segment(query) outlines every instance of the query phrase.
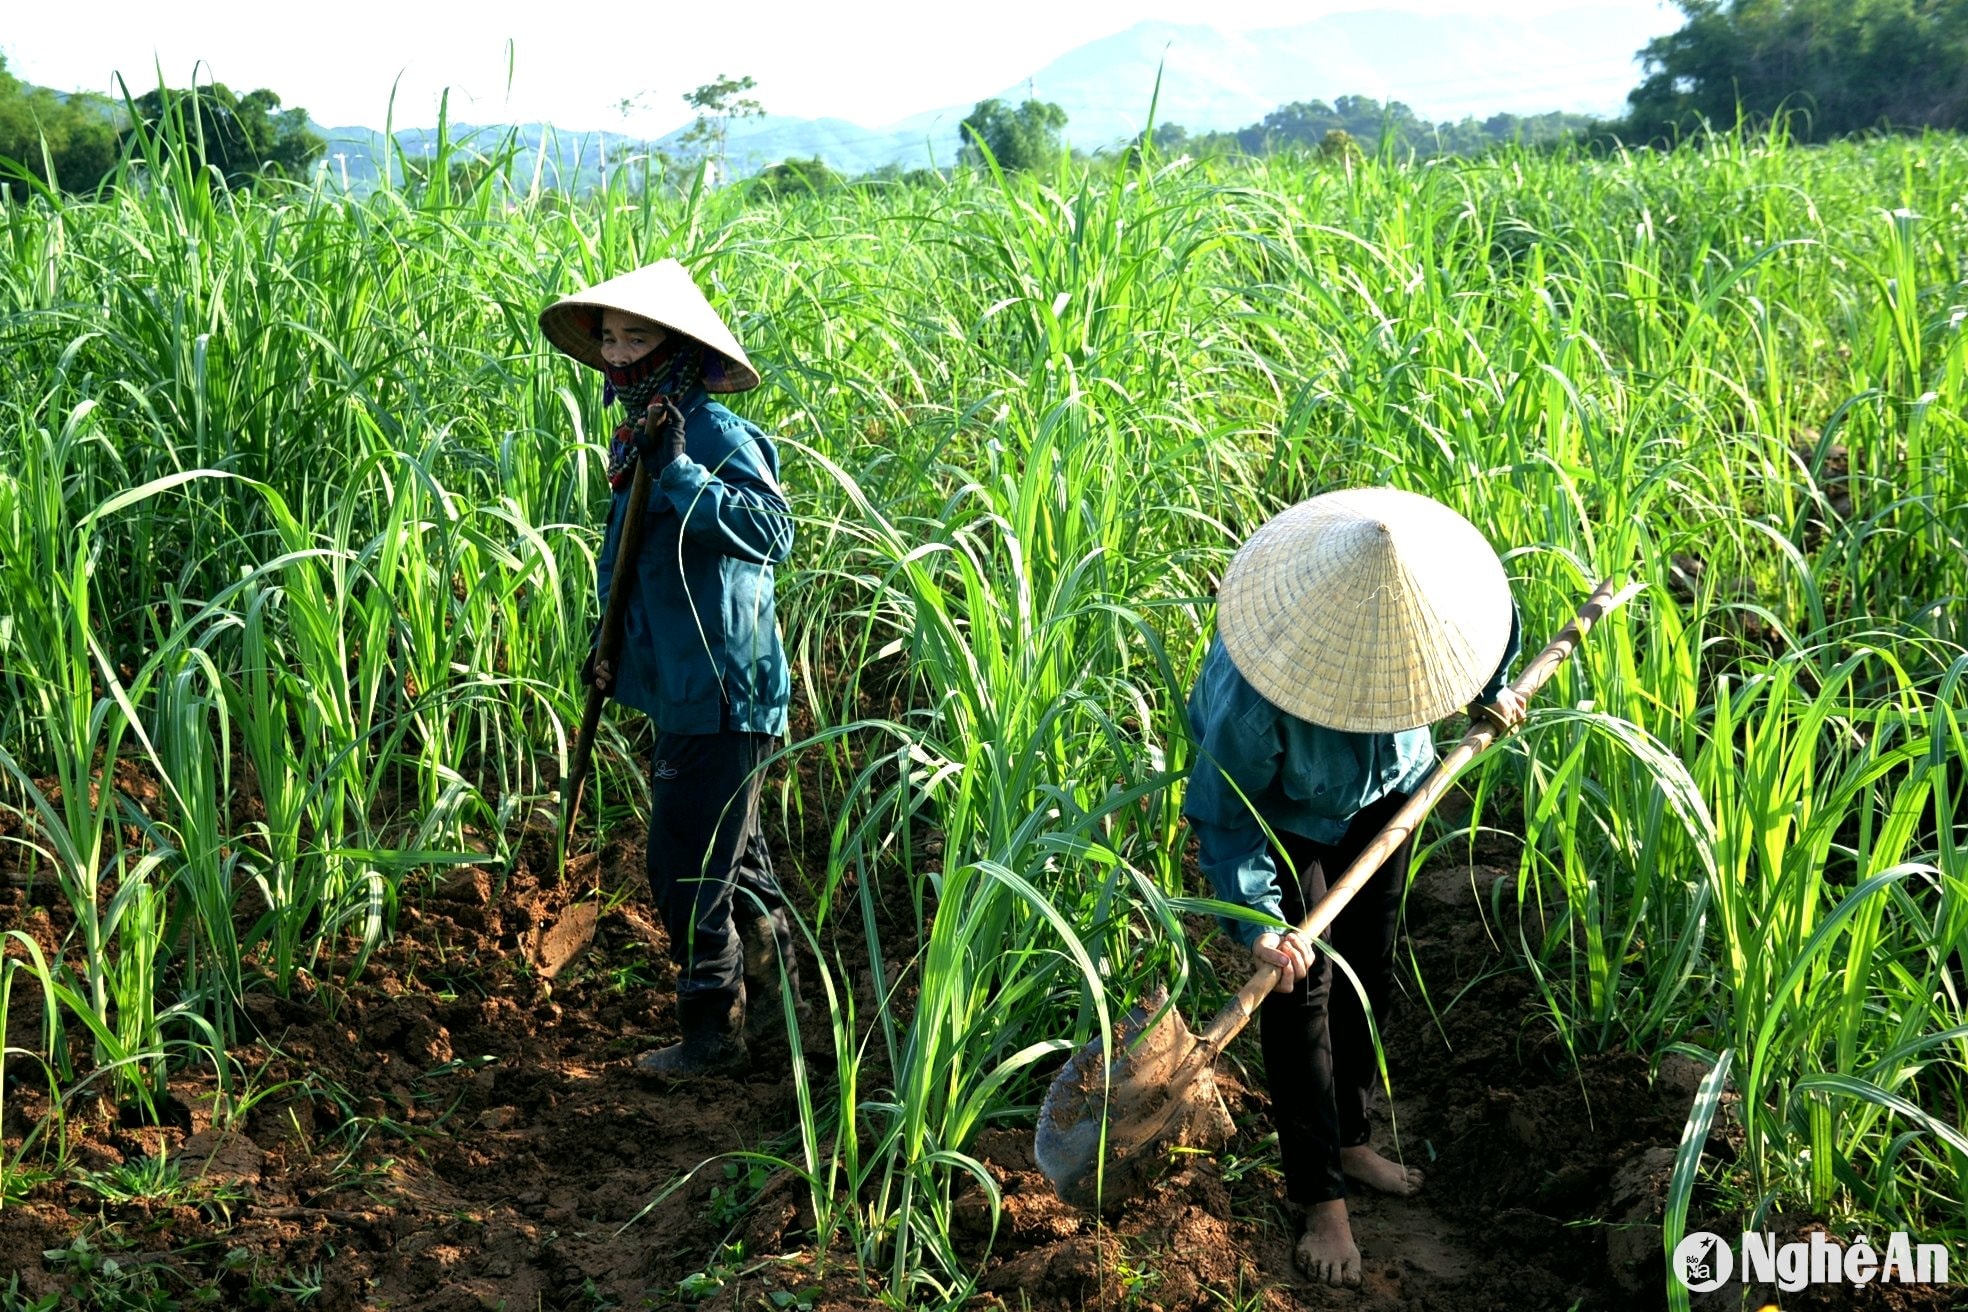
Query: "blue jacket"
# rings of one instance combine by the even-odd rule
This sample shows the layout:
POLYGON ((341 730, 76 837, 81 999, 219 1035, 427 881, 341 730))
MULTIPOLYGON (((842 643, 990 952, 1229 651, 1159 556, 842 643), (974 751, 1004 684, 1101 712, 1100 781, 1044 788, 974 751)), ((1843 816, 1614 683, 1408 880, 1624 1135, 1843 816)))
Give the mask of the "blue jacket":
MULTIPOLYGON (((788 559, 793 537, 793 516, 778 482, 777 450, 762 431, 697 390, 678 406, 685 419, 685 452, 652 482, 621 647, 615 665, 614 698, 649 715, 661 731, 694 735, 733 730, 779 735, 785 733, 791 679, 776 620, 773 565, 788 559)), ((597 568, 600 601, 605 614, 628 497, 626 489, 614 494, 597 568)))
MULTIPOLYGON (((1218 899, 1282 918, 1276 861, 1258 816, 1273 829, 1330 845, 1342 838, 1355 814, 1393 791, 1413 791, 1426 777, 1436 760, 1431 730, 1426 726, 1393 733, 1352 733, 1321 726, 1290 715, 1262 697, 1238 671, 1219 636, 1212 641, 1187 707, 1197 752, 1182 810, 1200 837, 1200 865, 1218 899)), ((1522 643, 1515 608, 1506 654, 1478 699, 1491 700, 1500 692, 1522 643)), ((1224 927, 1248 948, 1267 927, 1253 921, 1224 919, 1224 927)))

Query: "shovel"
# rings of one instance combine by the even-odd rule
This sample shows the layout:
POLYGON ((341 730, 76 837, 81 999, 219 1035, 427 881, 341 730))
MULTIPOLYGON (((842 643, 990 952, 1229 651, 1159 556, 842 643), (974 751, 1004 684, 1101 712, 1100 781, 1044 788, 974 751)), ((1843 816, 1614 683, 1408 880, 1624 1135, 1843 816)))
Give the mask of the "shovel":
MULTIPOLYGON (((1213 1063, 1278 981, 1278 967, 1262 966, 1197 1037, 1158 990, 1138 1003, 1115 1028, 1107 1062, 1100 1035, 1081 1048, 1055 1077, 1039 1114, 1036 1143, 1037 1163, 1064 1202, 1087 1208, 1123 1201, 1150 1182, 1167 1148, 1221 1142, 1231 1127, 1214 1084, 1213 1063)), ((1459 770, 1498 738, 1500 726, 1480 718, 1297 927, 1307 937, 1318 938, 1394 850, 1419 826, 1459 770)), ((1571 622, 1528 665, 1512 687, 1526 703, 1579 644, 1594 624, 1641 589, 1639 583, 1617 591, 1610 580, 1598 586, 1571 622)))
MULTIPOLYGON (((649 493, 647 461, 639 457, 634 471, 625 518, 618 545, 615 573, 596 648, 596 664, 614 665, 620 645, 631 587, 625 586, 624 571, 632 567, 640 547, 641 530, 649 493)), ((578 735, 568 778, 560 786, 564 804, 561 831, 561 847, 565 851, 580 806, 599 723, 608 695, 589 681, 583 720, 578 735)))
MULTIPOLYGON (((640 453, 635 465, 609 596, 596 646, 595 662, 614 665, 621 644, 630 589, 625 576, 637 560, 650 487, 649 460, 640 453)), ((580 902, 567 907, 560 916, 537 925, 525 942, 526 957, 543 978, 551 980, 592 944, 599 914, 593 902, 580 902)), ((588 681, 584 714, 568 776, 558 785, 563 803, 559 849, 565 862, 591 761, 595 739, 608 695, 588 681)), ((562 869, 555 882, 565 877, 562 869)))

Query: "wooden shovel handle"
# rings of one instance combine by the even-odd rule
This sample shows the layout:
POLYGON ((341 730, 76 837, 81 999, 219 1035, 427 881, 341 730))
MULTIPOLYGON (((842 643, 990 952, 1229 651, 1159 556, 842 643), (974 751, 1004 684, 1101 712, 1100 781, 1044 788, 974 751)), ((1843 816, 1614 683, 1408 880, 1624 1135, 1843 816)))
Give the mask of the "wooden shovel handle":
MULTIPOLYGON (((1310 938, 1322 934, 1389 856, 1419 826, 1459 770, 1496 740, 1498 729, 1487 718, 1477 717, 1457 747, 1435 767, 1419 788, 1353 862, 1297 928, 1310 938)), ((1599 620, 1640 590, 1638 582, 1618 591, 1611 580, 1600 583, 1576 615, 1526 667, 1511 687, 1527 703, 1599 620)), ((1209 1061, 1242 1030, 1261 1001, 1273 989, 1281 972, 1275 965, 1263 965, 1198 1037, 1195 1051, 1199 1060, 1209 1061)))
MULTIPOLYGON (((638 556, 650 487, 649 460, 639 456, 636 462, 616 555, 608 602, 597 641, 596 662, 613 665, 619 652, 631 587, 626 576, 638 556)), ((564 852, 581 802, 599 723, 608 695, 589 682, 584 713, 568 777, 560 786, 563 802, 561 846, 564 852)))

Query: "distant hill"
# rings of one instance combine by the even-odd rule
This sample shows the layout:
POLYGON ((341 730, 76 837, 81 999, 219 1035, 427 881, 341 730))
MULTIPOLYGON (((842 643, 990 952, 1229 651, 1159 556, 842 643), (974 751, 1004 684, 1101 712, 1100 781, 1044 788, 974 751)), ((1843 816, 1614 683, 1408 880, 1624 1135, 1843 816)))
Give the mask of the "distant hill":
MULTIPOLYGON (((1144 125, 1158 65, 1166 59, 1157 118, 1193 129, 1229 129, 1255 121, 1282 103, 1351 94, 1404 102, 1423 118, 1450 119, 1508 111, 1523 114, 1557 110, 1616 115, 1640 74, 1633 55, 1649 39, 1674 25, 1640 5, 1568 10, 1533 20, 1471 15, 1427 16, 1387 9, 1338 14, 1289 27, 1231 34, 1207 26, 1146 23, 1081 46, 1036 72, 1029 86, 1067 111, 1073 144, 1091 149, 1133 136, 1144 125)), ((1027 83, 999 93, 1006 100, 1024 100, 1027 83)), ((898 127, 927 127, 921 115, 898 127)))
MULTIPOLYGON (((545 124, 475 125, 453 123, 449 130, 454 146, 466 159, 473 153, 491 154, 502 147, 509 133, 517 135, 516 179, 530 178, 537 169, 545 186, 577 191, 597 185, 605 162, 619 161, 640 143, 619 133, 564 131, 545 124)), ((379 184, 383 160, 389 156, 382 132, 359 126, 332 127, 313 125, 327 143, 321 164, 334 177, 345 178, 353 190, 368 190, 379 184)), ((398 129, 394 134, 401 156, 413 162, 427 158, 435 151, 436 129, 398 129)), ((394 160, 391 171, 399 183, 404 175, 394 160)))
MULTIPOLYGON (((1229 34, 1206 25, 1147 22, 1076 48, 996 95, 1014 104, 1032 94, 1066 108, 1070 144, 1085 150, 1108 149, 1138 133, 1147 119, 1158 67, 1164 65, 1157 118, 1196 131, 1235 129, 1255 122, 1283 103, 1353 94, 1403 102, 1423 118, 1446 120, 1504 112, 1528 114, 1559 110, 1615 115, 1639 77, 1634 52, 1676 22, 1651 4, 1632 0, 1524 19, 1464 15, 1426 16, 1387 8, 1345 13, 1269 30, 1229 34)), ((734 174, 748 174, 782 159, 819 157, 850 176, 893 164, 904 168, 954 163, 971 100, 920 113, 884 127, 866 128, 843 120, 770 116, 731 123, 727 151, 734 174)), ((616 132, 559 130, 531 123, 520 127, 522 173, 530 175, 537 161, 548 179, 578 188, 599 180, 603 158, 617 158, 636 143, 616 132)), ((353 185, 376 181, 381 135, 365 128, 324 128, 332 169, 346 166, 353 185)), ((435 133, 415 130, 397 134, 414 158, 435 133)), ((488 149, 507 129, 457 128, 454 136, 473 134, 488 149)), ((680 131, 655 143, 678 151, 680 131)))

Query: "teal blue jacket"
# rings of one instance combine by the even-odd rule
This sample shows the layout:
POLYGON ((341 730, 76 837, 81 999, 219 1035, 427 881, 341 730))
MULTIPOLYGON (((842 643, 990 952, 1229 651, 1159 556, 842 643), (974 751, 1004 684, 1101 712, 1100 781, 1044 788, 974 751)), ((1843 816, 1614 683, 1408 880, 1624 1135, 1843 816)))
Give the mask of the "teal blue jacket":
MULTIPOLYGON (((630 598, 612 692, 617 701, 648 713, 661 731, 696 735, 732 729, 780 736, 786 731, 791 679, 776 620, 773 566, 788 559, 793 539, 793 516, 778 482, 779 464, 776 448, 760 429, 712 400, 699 388, 682 401, 686 450, 651 485, 638 561, 626 580, 635 590, 630 598)), ((613 497, 597 570, 601 606, 606 612, 629 493, 622 489, 613 497)))
MULTIPOLYGON (((1321 726, 1290 715, 1261 696, 1238 671, 1218 636, 1212 641, 1187 707, 1197 752, 1182 810, 1199 836, 1200 864, 1218 899, 1283 919, 1276 860, 1258 816, 1272 829, 1326 844, 1337 843, 1357 813, 1393 791, 1411 792, 1425 779, 1436 759, 1431 730, 1425 726, 1392 733, 1351 733, 1321 726)), ((1478 699, 1491 701, 1501 690, 1522 643, 1515 608, 1506 654, 1478 699)), ((1266 928, 1263 924, 1224 918, 1224 927, 1248 948, 1266 928)))

